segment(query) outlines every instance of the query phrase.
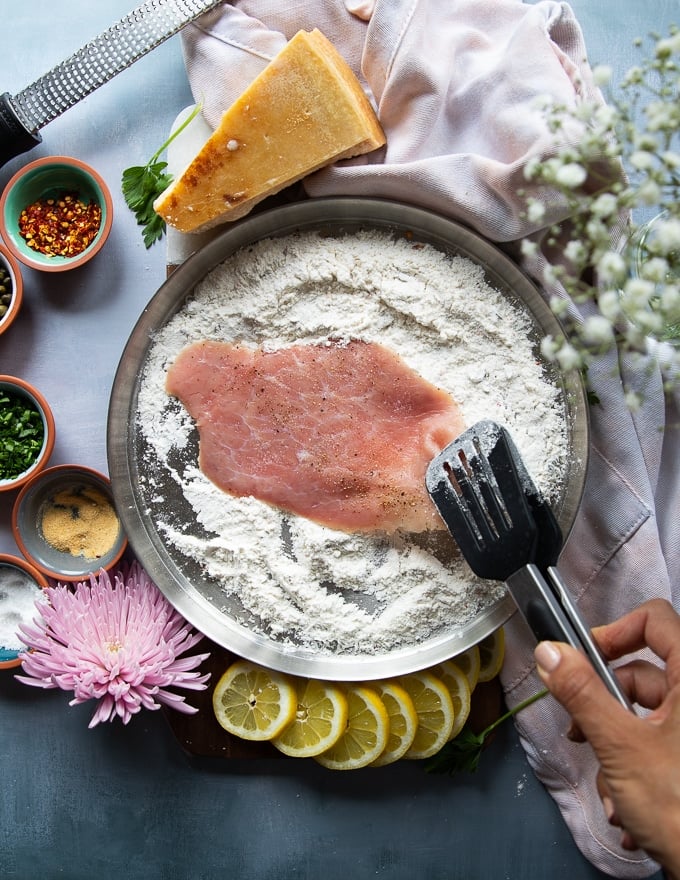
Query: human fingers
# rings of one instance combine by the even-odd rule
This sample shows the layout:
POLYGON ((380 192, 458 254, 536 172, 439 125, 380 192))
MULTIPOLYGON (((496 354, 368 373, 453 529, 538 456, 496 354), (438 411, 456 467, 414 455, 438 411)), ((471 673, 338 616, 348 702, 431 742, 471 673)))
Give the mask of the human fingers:
POLYGON ((607 749, 617 738, 622 720, 631 714, 613 698, 585 656, 574 648, 562 643, 543 641, 536 646, 535 655, 538 673, 550 691, 569 713, 575 726, 591 744, 596 752, 601 748, 607 749))
POLYGON ((605 656, 610 660, 618 658, 648 646, 660 658, 672 667, 673 683, 680 680, 680 617, 669 602, 663 599, 653 599, 644 603, 630 613, 611 623, 594 629, 593 633, 605 656))
POLYGON ((616 667, 614 672, 622 687, 632 702, 649 709, 656 709, 665 699, 669 691, 668 679, 665 671, 654 664, 644 660, 638 659, 616 667))
POLYGON ((633 835, 623 827, 622 821, 616 808, 613 796, 602 770, 599 770, 597 775, 596 782, 597 791, 601 799, 603 809, 610 825, 621 829, 621 836, 620 840, 622 848, 628 850, 635 850, 640 847, 633 835))

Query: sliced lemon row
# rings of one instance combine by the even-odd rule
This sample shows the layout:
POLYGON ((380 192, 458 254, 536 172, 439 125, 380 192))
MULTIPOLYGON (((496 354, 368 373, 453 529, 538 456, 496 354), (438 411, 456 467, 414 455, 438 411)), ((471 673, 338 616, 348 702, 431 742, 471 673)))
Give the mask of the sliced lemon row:
POLYGON ((449 739, 454 723, 454 709, 450 694, 443 682, 428 671, 410 673, 400 678, 399 682, 411 697, 418 719, 418 725, 415 737, 410 747, 403 756, 408 759, 422 759, 430 757, 438 752, 449 739))
POLYGON ((451 659, 465 675, 468 681, 470 692, 474 691, 479 679, 481 662, 480 653, 478 645, 475 645, 467 650, 457 655, 451 659))
POLYGON ((230 665, 218 682, 213 693, 213 708, 217 721, 225 730, 244 739, 260 741, 269 740, 276 736, 293 720, 297 706, 296 691, 286 676, 244 660, 239 660, 230 665))
POLYGON ((313 757, 325 751, 337 742, 346 729, 348 721, 348 700, 342 689, 333 684, 312 679, 296 678, 292 680, 296 693, 296 710, 292 721, 272 741, 274 746, 286 755, 293 757, 313 757))
POLYGON ((413 701, 402 685, 392 681, 380 681, 374 683, 375 690, 382 701, 387 711, 389 722, 389 733, 386 747, 380 755, 372 762, 371 767, 384 766, 401 759, 412 745, 416 735, 418 724, 418 716, 413 701))
POLYGON ((469 716, 471 707, 471 691, 468 679, 456 662, 448 660, 441 663, 429 670, 434 676, 441 680, 448 690, 453 704, 454 718, 452 729, 449 735, 449 741, 455 738, 461 731, 469 716))
POLYGON ((505 651, 505 645, 504 632, 503 628, 499 628, 484 639, 478 645, 480 656, 480 667, 478 680, 482 682, 486 682, 491 680, 498 675, 501 670, 503 663, 505 651))
POLYGON ((336 743, 313 759, 329 769, 342 770, 357 769, 369 765, 381 755, 387 746, 389 735, 389 715, 377 691, 362 685, 350 685, 345 688, 348 702, 348 716, 345 730, 336 743))
POLYGON ((427 670, 402 676, 398 679, 345 685, 286 675, 244 660, 233 662, 216 684, 213 694, 213 708, 218 723, 228 732, 247 740, 268 740, 284 754, 294 757, 311 757, 330 769, 354 769, 366 766, 384 766, 402 758, 421 759, 430 757, 460 733, 470 714, 472 693, 477 683, 489 681, 500 673, 506 649, 502 627, 452 660, 444 661, 427 670))

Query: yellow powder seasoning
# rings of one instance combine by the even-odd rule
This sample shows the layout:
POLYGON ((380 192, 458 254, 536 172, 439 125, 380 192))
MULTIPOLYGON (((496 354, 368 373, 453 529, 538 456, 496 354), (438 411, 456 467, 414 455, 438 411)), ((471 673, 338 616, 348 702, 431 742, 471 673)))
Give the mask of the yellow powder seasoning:
POLYGON ((88 559, 95 559, 106 555, 113 547, 118 536, 120 523, 113 506, 105 494, 95 487, 75 486, 58 492, 43 506, 41 528, 44 539, 56 550, 76 556, 82 556, 88 559))

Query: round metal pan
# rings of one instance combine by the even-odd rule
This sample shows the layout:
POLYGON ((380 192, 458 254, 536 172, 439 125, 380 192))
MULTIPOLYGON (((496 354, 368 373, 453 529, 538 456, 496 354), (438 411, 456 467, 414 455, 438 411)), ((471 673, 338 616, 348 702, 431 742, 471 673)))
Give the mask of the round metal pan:
MULTIPOLYGON (((507 621, 516 609, 509 595, 492 604, 464 625, 452 620, 450 630, 414 645, 405 645, 383 654, 351 656, 316 652, 279 643, 237 622, 238 609, 225 602, 219 586, 205 577, 199 567, 165 544, 155 525, 153 506, 145 488, 143 444, 135 427, 140 380, 155 332, 174 316, 201 280, 216 266, 242 248, 260 240, 307 230, 345 236, 360 229, 379 230, 429 244, 449 254, 467 257, 483 267, 488 283, 532 314, 536 332, 536 352, 542 335, 560 333, 560 326, 534 285, 505 254, 470 230, 435 213, 391 201, 347 197, 302 201, 253 215, 225 229, 178 268, 159 289, 141 315, 122 354, 111 393, 107 435, 109 470, 117 508, 134 553, 167 598, 194 626, 217 643, 243 657, 281 671, 333 680, 368 680, 421 669, 466 650, 507 621)), ((569 469, 555 511, 565 537, 571 529, 583 493, 588 453, 588 421, 585 391, 578 372, 557 377, 562 386, 569 447, 569 469)), ((181 503, 168 486, 167 504, 181 503)))

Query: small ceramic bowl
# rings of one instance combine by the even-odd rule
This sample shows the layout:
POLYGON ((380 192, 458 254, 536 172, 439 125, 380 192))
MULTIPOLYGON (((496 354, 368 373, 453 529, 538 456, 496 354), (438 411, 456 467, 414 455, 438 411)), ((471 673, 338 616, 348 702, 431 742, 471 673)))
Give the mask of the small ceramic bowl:
POLYGON ((23 282, 21 273, 18 263, 12 254, 4 245, 0 244, 0 335, 6 331, 15 319, 20 309, 23 296, 23 282))
POLYGON ((12 512, 12 527, 16 543, 29 562, 44 574, 56 580, 73 582, 87 580, 90 574, 103 569, 109 570, 118 563, 127 546, 127 538, 116 511, 110 481, 106 476, 93 469, 76 465, 58 465, 45 470, 24 485, 15 502, 12 512))
POLYGON ((39 159, 30 163, 18 171, 9 181, 0 198, 0 233, 7 247, 17 259, 28 266, 41 271, 52 272, 66 271, 82 265, 93 257, 103 246, 110 232, 113 216, 113 205, 110 192, 102 177, 92 168, 81 161, 71 157, 57 156, 39 159), (101 209, 101 219, 97 233, 84 250, 72 256, 50 255, 29 247, 19 228, 21 211, 38 202, 49 199, 58 199, 68 193, 75 194, 78 202, 87 205, 94 203, 101 209))
POLYGON ((38 412, 41 418, 43 427, 43 440, 41 448, 33 459, 32 463, 22 471, 11 475, 5 474, 5 463, 3 459, 0 469, 0 492, 18 489, 46 466, 53 450, 56 434, 55 421, 51 410, 45 398, 39 390, 29 383, 21 379, 6 375, 0 375, 0 414, 4 411, 5 407, 12 404, 17 400, 24 401, 38 412))
POLYGON ((16 634, 18 624, 30 624, 36 614, 35 602, 41 598, 39 591, 47 587, 48 582, 44 575, 25 560, 13 555, 0 554, 0 669, 11 669, 20 666, 25 648, 16 634))

